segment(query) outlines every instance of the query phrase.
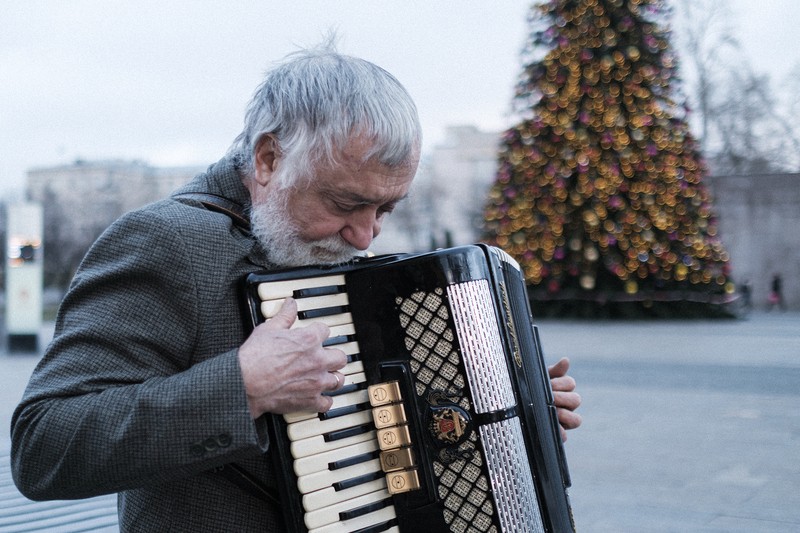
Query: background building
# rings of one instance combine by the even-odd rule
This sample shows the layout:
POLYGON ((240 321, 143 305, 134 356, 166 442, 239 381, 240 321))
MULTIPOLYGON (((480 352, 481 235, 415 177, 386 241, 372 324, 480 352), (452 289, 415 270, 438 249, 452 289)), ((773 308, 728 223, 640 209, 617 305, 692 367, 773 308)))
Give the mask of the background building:
POLYGON ((464 244, 474 242, 481 227, 487 190, 496 171, 499 133, 481 131, 473 126, 454 126, 446 129, 445 140, 432 150, 430 166, 431 179, 436 191, 437 216, 434 226, 443 237, 448 236, 453 243, 464 244))
POLYGON ((93 228, 114 219, 123 213, 164 197, 204 169, 204 167, 157 168, 140 161, 86 161, 78 160, 71 164, 53 167, 31 169, 27 174, 27 195, 30 200, 41 201, 54 200, 72 212, 67 222, 73 230, 93 228))
MULTIPOLYGON (((28 172, 27 198, 44 204, 45 230, 45 275, 48 285, 65 285, 88 247, 105 227, 125 212, 164 197, 202 171, 205 167, 159 168, 137 161, 77 161, 69 165, 33 169, 28 172)), ((389 219, 373 249, 375 253, 420 252, 451 245, 469 244, 477 241, 480 233, 481 214, 487 191, 495 176, 499 133, 483 131, 473 126, 455 126, 447 129, 444 140, 424 157, 407 202, 402 203, 389 219)), ((780 274, 783 281, 783 295, 789 309, 800 309, 800 231, 800 174, 709 176, 704 179, 713 195, 722 240, 731 257, 732 278, 740 289, 746 282, 751 287, 753 307, 765 309, 773 275, 780 274)))
POLYGON ((32 169, 27 174, 27 200, 42 204, 44 208, 44 276, 46 285, 64 288, 69 281, 87 249, 108 225, 126 212, 166 196, 201 171, 202 167, 182 168, 157 168, 139 161, 79 161, 71 164, 53 167, 32 169))
POLYGON ((373 251, 379 253, 402 252, 419 252, 449 246, 476 243, 481 227, 483 209, 487 192, 496 171, 499 133, 480 130, 471 124, 447 127, 443 141, 423 156, 407 202, 401 203, 386 223, 373 251))

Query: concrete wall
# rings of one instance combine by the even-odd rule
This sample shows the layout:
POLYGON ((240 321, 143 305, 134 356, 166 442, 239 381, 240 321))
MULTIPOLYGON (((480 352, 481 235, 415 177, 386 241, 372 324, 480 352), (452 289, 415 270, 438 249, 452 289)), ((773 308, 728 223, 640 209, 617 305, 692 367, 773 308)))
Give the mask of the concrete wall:
POLYGON ((783 283, 783 295, 788 307, 795 310, 800 309, 800 174, 777 174, 756 176, 711 176, 706 178, 706 183, 714 198, 714 204, 719 220, 720 236, 731 257, 732 275, 739 286, 747 281, 752 288, 753 305, 757 308, 766 308, 771 278, 776 274, 782 275, 783 283))

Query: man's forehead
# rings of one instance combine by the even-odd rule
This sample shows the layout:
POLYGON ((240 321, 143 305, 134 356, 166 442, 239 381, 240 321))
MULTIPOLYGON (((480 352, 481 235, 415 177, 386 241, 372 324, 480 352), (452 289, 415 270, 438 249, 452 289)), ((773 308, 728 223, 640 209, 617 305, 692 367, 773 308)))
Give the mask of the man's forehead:
POLYGON ((318 180, 311 186, 324 195, 340 200, 356 204, 371 204, 378 205, 391 202, 397 202, 407 197, 410 186, 412 180, 394 180, 390 183, 375 183, 375 176, 361 176, 364 180, 344 180, 340 181, 318 180))
MULTIPOLYGON (((337 145, 333 154, 334 158, 347 165, 351 165, 358 168, 369 165, 375 165, 382 166, 380 162, 382 158, 379 154, 383 151, 380 147, 382 144, 375 139, 363 134, 354 134, 349 137, 347 143, 337 145)), ((408 151, 408 155, 404 164, 396 164, 391 166, 392 170, 399 172, 407 171, 414 172, 419 163, 419 148, 408 151)))

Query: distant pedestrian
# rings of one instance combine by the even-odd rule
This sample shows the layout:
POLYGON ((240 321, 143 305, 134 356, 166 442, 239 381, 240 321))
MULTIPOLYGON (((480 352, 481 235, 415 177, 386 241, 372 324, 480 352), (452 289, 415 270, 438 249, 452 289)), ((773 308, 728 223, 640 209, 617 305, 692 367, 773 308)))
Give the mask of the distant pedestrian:
POLYGON ((740 291, 742 299, 742 309, 746 311, 750 311, 752 306, 752 293, 750 284, 748 280, 744 280, 740 287, 740 291))
POLYGON ((775 274, 771 282, 770 292, 768 298, 768 310, 771 310, 776 307, 781 310, 785 310, 785 305, 782 293, 782 280, 780 274, 775 274))

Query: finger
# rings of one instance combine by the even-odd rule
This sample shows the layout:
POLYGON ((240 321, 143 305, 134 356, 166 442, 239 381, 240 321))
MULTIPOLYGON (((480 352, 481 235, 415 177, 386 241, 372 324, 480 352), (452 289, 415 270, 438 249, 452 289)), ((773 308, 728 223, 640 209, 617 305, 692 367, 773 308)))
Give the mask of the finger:
POLYGON ((319 355, 323 355, 327 358, 323 360, 318 360, 318 363, 327 367, 326 363, 329 358, 327 355, 330 351, 323 346, 323 343, 330 337, 330 327, 321 322, 313 322, 301 327, 296 327, 290 330, 290 335, 298 341, 300 345, 308 349, 313 349, 317 351, 319 355))
POLYGON ((346 366, 348 362, 348 358, 347 354, 343 351, 339 349, 333 348, 326 348, 325 350, 328 355, 328 359, 327 372, 334 372, 342 369, 346 366))
POLYGON ((570 430, 578 428, 582 424, 582 419, 581 415, 569 410, 563 409, 557 409, 557 416, 561 427, 566 430, 570 430))
POLYGON ((324 413, 330 410, 333 404, 333 398, 328 396, 321 395, 317 397, 316 402, 312 409, 314 411, 318 413, 324 413))
POLYGON ((334 392, 340 389, 344 385, 345 377, 343 374, 337 371, 329 372, 329 373, 335 380, 330 388, 326 389, 330 392, 334 392))
POLYGON ((561 391, 570 392, 576 389, 576 381, 570 376, 564 376, 562 377, 551 378, 551 387, 553 391, 561 391))
POLYGON ((576 410, 581 404, 582 400, 579 394, 574 392, 570 392, 554 391, 553 395, 556 407, 572 410, 576 410))
POLYGON ((569 368, 570 363, 568 358, 565 357, 560 359, 557 363, 553 365, 548 368, 548 373, 550 378, 554 378, 561 377, 566 375, 569 368))
POLYGON ((317 395, 313 397, 303 398, 295 396, 285 399, 268 411, 274 414, 303 413, 322 413, 328 411, 332 406, 333 402, 333 398, 325 395, 317 395))
POLYGON ((265 328, 271 330, 283 330, 288 329, 293 325, 297 318, 297 303, 293 298, 289 297, 284 300, 284 301, 280 309, 273 317, 266 321, 265 328))

